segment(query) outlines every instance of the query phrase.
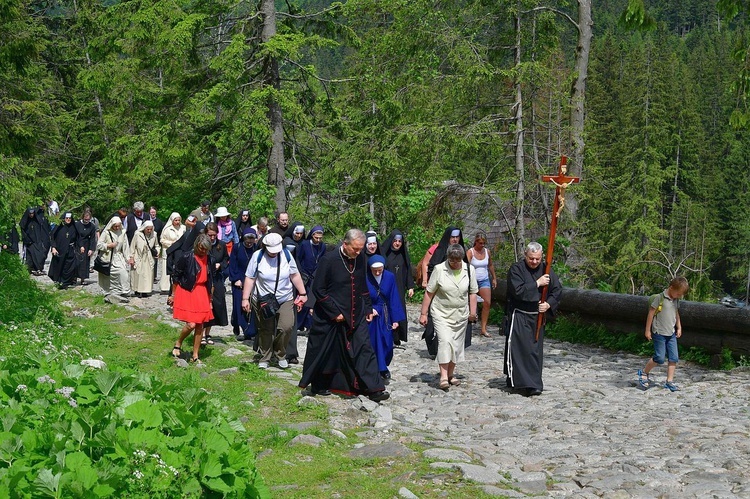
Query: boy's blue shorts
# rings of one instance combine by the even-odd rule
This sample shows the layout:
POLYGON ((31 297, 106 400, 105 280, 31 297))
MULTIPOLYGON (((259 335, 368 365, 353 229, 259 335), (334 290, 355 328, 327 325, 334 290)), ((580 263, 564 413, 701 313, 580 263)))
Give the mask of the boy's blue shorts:
POLYGON ((668 361, 670 362, 677 363, 679 359, 678 354, 677 340, 676 333, 669 337, 654 333, 652 336, 652 340, 654 344, 655 353, 653 357, 653 361, 658 364, 663 364, 665 361, 665 354, 668 361))

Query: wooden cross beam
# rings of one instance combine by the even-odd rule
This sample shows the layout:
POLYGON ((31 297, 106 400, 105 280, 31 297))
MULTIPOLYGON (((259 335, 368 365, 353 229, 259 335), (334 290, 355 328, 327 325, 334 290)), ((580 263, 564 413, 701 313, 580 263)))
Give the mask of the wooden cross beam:
MULTIPOLYGON (((550 230, 546 255, 546 261, 545 274, 550 274, 553 257, 554 246, 558 220, 565 203, 564 195, 567 188, 572 184, 579 183, 581 178, 577 177, 567 176, 567 157, 563 155, 560 160, 560 163, 557 175, 545 175, 541 178, 543 182, 553 183, 556 187, 550 230)), ((537 325, 535 341, 538 341, 541 328, 544 323, 544 318, 545 314, 539 313, 537 320, 537 325)), ((544 286, 540 303, 546 301, 548 286, 544 286)))

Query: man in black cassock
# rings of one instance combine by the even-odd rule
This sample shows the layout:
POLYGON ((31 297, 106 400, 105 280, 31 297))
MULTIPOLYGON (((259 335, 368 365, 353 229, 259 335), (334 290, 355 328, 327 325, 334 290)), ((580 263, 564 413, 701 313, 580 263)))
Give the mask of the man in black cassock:
POLYGON ((90 273, 91 257, 96 249, 97 241, 97 228, 96 224, 92 222, 92 216, 90 210, 85 210, 82 219, 74 224, 78 234, 77 251, 80 253, 77 258, 78 262, 77 278, 80 279, 82 286, 85 280, 89 278, 90 273))
POLYGON ((73 222, 73 216, 72 212, 66 212, 63 216, 63 220, 61 224, 55 227, 51 235, 51 240, 52 258, 49 269, 48 275, 52 281, 64 288, 75 284, 78 273, 78 267, 80 259, 80 254, 78 250, 78 241, 79 235, 73 222))
POLYGON ((24 214, 19 224, 21 231, 25 254, 25 259, 30 273, 39 276, 44 275, 44 269, 46 258, 50 248, 50 226, 44 215, 45 209, 40 207, 38 208, 29 208, 24 214))
POLYGON ((372 317, 372 307, 366 279, 367 265, 366 257, 362 252, 365 242, 364 234, 358 228, 347 231, 342 246, 328 252, 320 259, 311 291, 314 302, 313 324, 310 331, 300 387, 305 388, 310 384, 313 395, 328 395, 332 392, 350 396, 365 394, 373 401, 382 401, 389 397, 379 372, 376 357, 371 345, 368 324, 372 317))
POLYGON ((559 280, 555 273, 545 274, 542 259, 543 254, 541 244, 531 241, 524 250, 524 259, 513 264, 508 271, 507 282, 507 313, 504 371, 507 377, 506 385, 527 396, 541 395, 543 388, 542 378, 544 326, 540 329, 539 340, 535 341, 538 313, 547 313, 554 314, 560 302, 562 290, 559 280), (543 286, 549 286, 546 301, 541 303, 542 290, 543 286))

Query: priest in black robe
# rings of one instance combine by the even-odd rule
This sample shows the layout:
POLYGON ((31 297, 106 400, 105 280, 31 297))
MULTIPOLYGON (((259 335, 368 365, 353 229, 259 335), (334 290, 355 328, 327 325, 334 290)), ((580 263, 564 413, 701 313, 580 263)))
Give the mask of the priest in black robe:
POLYGON ((50 248, 50 226, 45 217, 45 209, 40 207, 38 208, 29 208, 24 214, 20 222, 21 235, 24 247, 26 263, 30 273, 39 276, 44 274, 44 269, 46 258, 50 248))
POLYGON ((513 264, 508 271, 507 284, 506 333, 504 367, 507 387, 514 389, 527 396, 541 395, 543 388, 542 375, 543 363, 543 343, 545 329, 543 325, 536 340, 537 319, 539 313, 554 314, 560 302, 562 288, 556 273, 545 274, 542 246, 538 243, 530 242, 525 249, 523 259, 513 264), (541 301, 543 286, 549 286, 545 303, 541 301))
POLYGON ((73 222, 73 214, 70 212, 66 212, 60 225, 56 226, 52 233, 51 238, 52 258, 49 269, 48 275, 52 281, 64 288, 75 284, 78 273, 78 266, 80 259, 80 255, 77 244, 78 240, 78 233, 73 222))
POLYGON ((389 397, 378 369, 377 360, 370 341, 368 322, 372 317, 372 306, 366 279, 367 267, 366 257, 362 251, 365 243, 364 234, 358 228, 347 231, 342 246, 329 251, 320 259, 311 291, 315 300, 312 327, 310 331, 300 387, 305 388, 310 384, 313 395, 329 395, 332 391, 347 396, 363 394, 376 401, 382 401, 389 397))
POLYGON ((90 210, 85 210, 82 219, 74 223, 78 234, 77 249, 80 254, 78 258, 78 263, 77 276, 83 285, 85 280, 89 278, 90 273, 91 259, 97 245, 97 226, 92 220, 92 216, 90 210))

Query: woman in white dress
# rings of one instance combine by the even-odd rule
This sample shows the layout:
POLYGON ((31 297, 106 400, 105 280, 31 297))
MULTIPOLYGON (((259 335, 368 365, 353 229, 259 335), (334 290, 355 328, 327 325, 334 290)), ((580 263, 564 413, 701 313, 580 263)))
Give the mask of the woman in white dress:
POLYGON ((463 260, 465 252, 462 246, 455 244, 448 247, 446 261, 435 266, 428 282, 421 307, 420 324, 426 326, 429 312, 433 321, 438 343, 436 359, 440 368, 439 388, 446 390, 452 385, 456 386, 461 383, 454 375, 456 363, 464 360, 464 343, 468 321, 475 322, 477 318, 476 312, 478 287, 475 274, 463 260))
POLYGON ((102 260, 111 263, 110 270, 110 275, 99 273, 98 282, 105 294, 105 301, 111 303, 128 302, 128 295, 130 291, 130 281, 128 256, 130 252, 126 233, 123 228, 122 221, 118 216, 113 216, 103 230, 97 243, 97 250, 102 260))
POLYGON ((170 217, 161 234, 160 243, 162 249, 159 260, 161 271, 160 288, 161 294, 169 294, 171 287, 170 277, 167 273, 167 250, 185 233, 185 227, 181 223, 181 217, 179 213, 173 212, 170 217))
POLYGON ((154 229, 153 223, 149 220, 143 223, 134 234, 130 249, 131 260, 133 267, 131 274, 131 288, 137 297, 143 297, 148 296, 153 292, 154 270, 155 259, 160 249, 154 229))

